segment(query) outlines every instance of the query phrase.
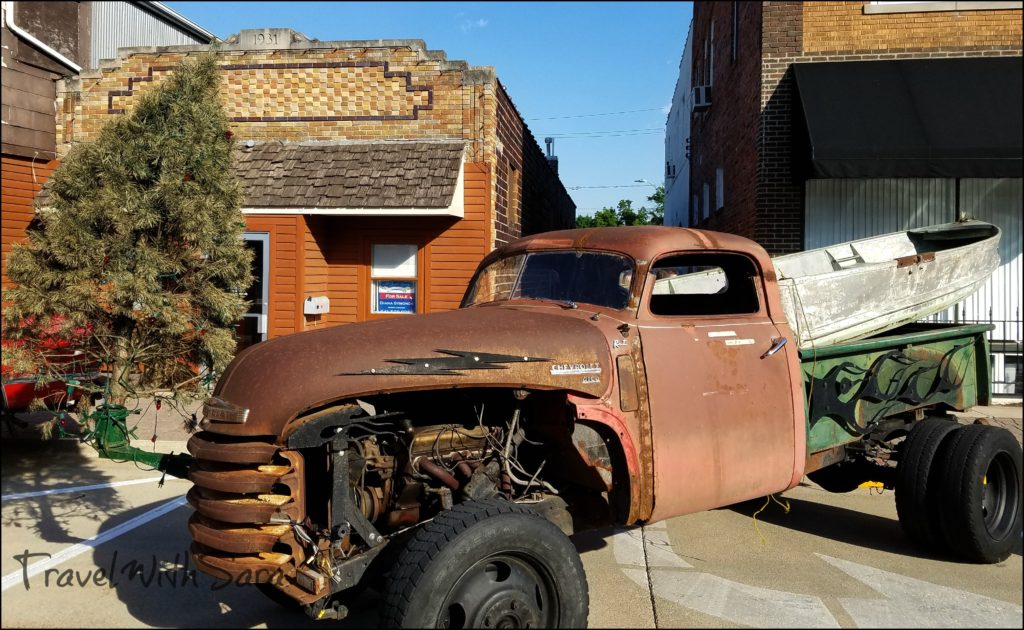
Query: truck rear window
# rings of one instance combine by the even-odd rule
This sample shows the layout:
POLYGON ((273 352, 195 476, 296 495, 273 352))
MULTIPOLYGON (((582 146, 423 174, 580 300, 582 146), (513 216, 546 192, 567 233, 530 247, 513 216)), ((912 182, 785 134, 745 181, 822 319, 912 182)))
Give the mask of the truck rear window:
POLYGON ((733 254, 690 254, 664 258, 656 262, 650 270, 655 279, 650 300, 650 310, 653 314, 678 316, 756 313, 760 309, 756 282, 758 275, 754 263, 744 256, 733 254))
POLYGON ((481 271, 467 293, 463 306, 506 300, 521 299, 551 300, 566 303, 582 303, 623 310, 628 304, 633 272, 633 262, 622 255, 599 252, 555 251, 551 252, 534 252, 510 256, 494 262, 481 271))

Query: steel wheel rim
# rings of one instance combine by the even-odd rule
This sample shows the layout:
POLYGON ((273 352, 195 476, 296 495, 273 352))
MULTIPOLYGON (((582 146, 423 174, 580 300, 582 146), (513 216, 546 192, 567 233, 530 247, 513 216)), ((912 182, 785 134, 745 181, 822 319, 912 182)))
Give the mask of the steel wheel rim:
POLYGON ((1000 452, 996 455, 990 463, 986 472, 982 493, 982 515, 986 529, 991 537, 996 540, 1001 540, 1007 537, 1016 518, 1017 511, 1021 508, 1015 499, 1019 496, 1018 483, 1013 464, 1008 454, 1000 452))
POLYGON ((442 604, 437 626, 443 628, 540 628, 557 626, 558 620, 558 595, 554 581, 546 568, 536 560, 525 555, 507 552, 492 555, 477 561, 460 576, 442 604))

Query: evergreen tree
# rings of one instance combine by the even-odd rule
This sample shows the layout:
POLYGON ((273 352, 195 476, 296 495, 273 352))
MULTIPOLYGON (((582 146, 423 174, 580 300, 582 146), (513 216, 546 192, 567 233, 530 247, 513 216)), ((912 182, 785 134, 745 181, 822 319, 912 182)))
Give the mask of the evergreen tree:
POLYGON ((219 95, 222 80, 211 53, 194 62, 186 61, 164 82, 142 95, 133 109, 107 123, 95 141, 74 145, 48 182, 49 202, 23 244, 14 247, 9 258, 9 276, 18 286, 4 292, 4 334, 8 348, 17 347, 37 371, 46 370, 45 349, 67 344, 84 352, 87 360, 109 372, 109 400, 122 405, 126 398, 169 389, 178 394, 197 392, 205 370, 219 371, 232 359, 236 346, 234 326, 245 310, 244 292, 251 283, 251 253, 244 247, 240 187, 231 174, 233 139, 219 95))

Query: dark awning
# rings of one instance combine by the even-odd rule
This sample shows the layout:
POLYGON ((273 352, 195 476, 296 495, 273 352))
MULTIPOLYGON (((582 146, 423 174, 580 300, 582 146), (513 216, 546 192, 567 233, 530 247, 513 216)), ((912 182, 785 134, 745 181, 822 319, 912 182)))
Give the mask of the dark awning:
POLYGON ((805 176, 826 178, 901 177, 1022 177, 1022 68, 1021 57, 992 57, 811 63, 793 64, 800 106, 795 108, 794 133, 798 141, 797 159, 803 151, 805 176), (806 143, 798 140, 805 133, 806 143))

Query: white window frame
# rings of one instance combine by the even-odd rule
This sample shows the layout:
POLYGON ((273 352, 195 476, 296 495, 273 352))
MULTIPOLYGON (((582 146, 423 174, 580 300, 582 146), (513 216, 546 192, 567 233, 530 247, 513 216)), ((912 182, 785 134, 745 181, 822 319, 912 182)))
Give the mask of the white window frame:
POLYGON ((416 243, 400 242, 375 242, 370 245, 370 275, 369 279, 370 295, 370 307, 369 311, 371 315, 391 315, 414 314, 420 311, 421 288, 419 280, 419 247, 416 243), (379 310, 378 300, 379 294, 376 283, 388 281, 411 282, 413 286, 413 308, 412 312, 404 311, 385 311, 379 310), (377 271, 376 258, 376 251, 378 247, 396 247, 411 247, 413 252, 411 257, 412 267, 411 272, 405 272, 385 273, 377 271))
POLYGON ((724 208, 724 170, 721 166, 716 169, 716 185, 715 208, 717 210, 724 208))

